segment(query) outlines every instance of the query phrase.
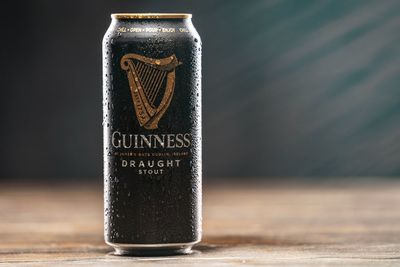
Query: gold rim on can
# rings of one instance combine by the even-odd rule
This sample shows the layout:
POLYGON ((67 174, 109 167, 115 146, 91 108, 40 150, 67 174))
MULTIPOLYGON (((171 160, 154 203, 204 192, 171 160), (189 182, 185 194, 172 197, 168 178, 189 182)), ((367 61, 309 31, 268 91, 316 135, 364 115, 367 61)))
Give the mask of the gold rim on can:
POLYGON ((115 14, 111 14, 111 18, 116 19, 187 19, 192 18, 192 14, 184 13, 113 13, 115 14))

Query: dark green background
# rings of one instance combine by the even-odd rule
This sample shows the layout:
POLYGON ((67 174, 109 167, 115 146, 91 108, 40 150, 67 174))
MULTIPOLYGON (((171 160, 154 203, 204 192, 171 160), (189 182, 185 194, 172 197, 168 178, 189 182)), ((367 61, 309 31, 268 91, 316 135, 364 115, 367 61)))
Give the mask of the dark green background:
POLYGON ((1 87, 0 110, 1 117, 0 160, 0 177, 14 179, 71 178, 75 177, 100 178, 102 174, 101 81, 101 39, 110 22, 109 14, 113 12, 189 12, 194 14, 193 21, 203 40, 203 93, 204 173, 208 177, 342 176, 395 176, 400 174, 400 1, 337 0, 333 1, 231 1, 64 1, 39 0, 23 2, 3 1, 0 76, 1 87))

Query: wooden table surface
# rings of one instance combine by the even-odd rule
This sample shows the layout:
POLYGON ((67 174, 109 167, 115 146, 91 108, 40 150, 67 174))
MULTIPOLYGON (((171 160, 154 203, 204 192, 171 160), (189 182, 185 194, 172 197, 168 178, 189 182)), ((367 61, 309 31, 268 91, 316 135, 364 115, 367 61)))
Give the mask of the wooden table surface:
POLYGON ((310 183, 230 185, 226 184, 204 186, 204 232, 203 241, 191 255, 163 257, 120 257, 112 255, 111 249, 103 243, 102 188, 97 185, 30 186, 24 185, 1 185, 0 190, 0 266, 182 266, 233 266, 237 265, 300 266, 400 266, 400 182, 389 181, 379 182, 335 183, 314 185, 310 183))

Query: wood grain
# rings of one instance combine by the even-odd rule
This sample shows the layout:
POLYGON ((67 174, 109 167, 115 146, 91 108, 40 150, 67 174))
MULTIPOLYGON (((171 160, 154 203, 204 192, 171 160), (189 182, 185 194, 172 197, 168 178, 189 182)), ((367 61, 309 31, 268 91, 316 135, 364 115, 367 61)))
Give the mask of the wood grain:
POLYGON ((204 239, 193 254, 184 256, 158 257, 118 257, 111 254, 112 250, 103 243, 102 188, 97 185, 32 186, 24 185, 1 185, 0 193, 0 266, 131 266, 133 262, 138 266, 205 266, 265 265, 275 266, 400 266, 400 182, 386 181, 385 182, 326 184, 265 184, 233 185, 223 184, 206 186, 204 190, 204 239))

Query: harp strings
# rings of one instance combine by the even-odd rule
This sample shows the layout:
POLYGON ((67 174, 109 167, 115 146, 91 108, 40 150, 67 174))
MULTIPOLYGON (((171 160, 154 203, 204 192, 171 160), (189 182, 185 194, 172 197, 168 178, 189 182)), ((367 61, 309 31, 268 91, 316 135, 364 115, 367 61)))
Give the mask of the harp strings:
POLYGON ((145 64, 143 62, 137 61, 135 68, 137 73, 140 80, 140 83, 142 87, 147 99, 149 103, 153 106, 164 80, 166 76, 166 71, 159 70, 145 64))
POLYGON ((157 71, 153 76, 153 78, 150 83, 148 87, 149 87, 148 94, 148 98, 151 103, 154 103, 154 101, 152 101, 152 96, 151 98, 152 93, 154 90, 154 86, 155 82, 162 73, 161 71, 157 71))
POLYGON ((162 71, 159 76, 155 83, 153 91, 150 94, 150 100, 153 104, 154 102, 163 82, 166 75, 166 72, 164 71, 162 71))

